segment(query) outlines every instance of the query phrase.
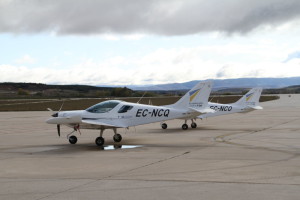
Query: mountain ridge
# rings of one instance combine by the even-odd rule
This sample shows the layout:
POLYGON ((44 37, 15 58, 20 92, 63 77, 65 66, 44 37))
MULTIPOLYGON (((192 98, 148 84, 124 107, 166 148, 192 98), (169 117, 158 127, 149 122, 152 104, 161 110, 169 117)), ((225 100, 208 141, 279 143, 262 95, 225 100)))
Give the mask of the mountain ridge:
MULTIPOLYGON (((231 88, 245 88, 262 87, 266 89, 273 89, 287 87, 295 85, 300 85, 300 77, 289 77, 287 78, 248 78, 226 79, 205 79, 208 80, 212 80, 213 82, 213 89, 214 91, 222 89, 231 88)), ((187 90, 193 87, 197 82, 201 81, 202 80, 192 80, 194 81, 190 81, 181 83, 176 83, 160 84, 144 86, 129 85, 125 86, 133 90, 152 91, 159 91, 182 90, 187 90)))

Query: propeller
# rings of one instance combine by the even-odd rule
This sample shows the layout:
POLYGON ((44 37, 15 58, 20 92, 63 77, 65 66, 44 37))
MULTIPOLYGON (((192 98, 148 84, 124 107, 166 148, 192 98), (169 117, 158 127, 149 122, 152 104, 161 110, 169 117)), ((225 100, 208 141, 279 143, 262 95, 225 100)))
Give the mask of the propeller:
MULTIPOLYGON (((54 117, 58 117, 59 113, 62 109, 64 104, 64 100, 58 112, 55 113, 50 116, 54 117)), ((60 124, 57 124, 57 131, 59 138, 60 136, 60 124)), ((50 108, 48 108, 46 109, 52 112, 55 112, 50 108)))
POLYGON ((59 113, 61 111, 65 101, 64 100, 58 112, 59 113))

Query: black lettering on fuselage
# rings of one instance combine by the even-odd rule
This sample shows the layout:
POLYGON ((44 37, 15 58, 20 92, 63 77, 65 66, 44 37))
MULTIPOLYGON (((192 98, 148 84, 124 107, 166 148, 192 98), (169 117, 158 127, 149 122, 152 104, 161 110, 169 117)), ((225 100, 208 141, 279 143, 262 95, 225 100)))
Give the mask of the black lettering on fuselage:
POLYGON ((143 110, 142 115, 144 117, 146 117, 148 113, 148 109, 144 109, 146 110, 143 110))
POLYGON ((141 117, 142 109, 138 109, 136 115, 136 117, 141 117))
POLYGON ((148 117, 146 116, 150 115, 150 117, 163 117, 161 116, 167 117, 169 116, 170 110, 168 109, 164 110, 166 109, 153 109, 151 113, 151 109, 149 112, 149 109, 138 109, 136 115, 136 117, 148 117))
POLYGON ((168 117, 170 112, 170 110, 168 108, 166 111, 165 109, 164 116, 164 117, 168 117))
POLYGON ((161 113, 165 110, 161 109, 158 111, 158 115, 160 118, 163 114, 161 113))
POLYGON ((156 117, 158 113, 158 110, 157 109, 153 109, 151 116, 152 117, 156 117))
POLYGON ((210 106, 210 108, 216 111, 231 111, 232 110, 232 106, 210 106))

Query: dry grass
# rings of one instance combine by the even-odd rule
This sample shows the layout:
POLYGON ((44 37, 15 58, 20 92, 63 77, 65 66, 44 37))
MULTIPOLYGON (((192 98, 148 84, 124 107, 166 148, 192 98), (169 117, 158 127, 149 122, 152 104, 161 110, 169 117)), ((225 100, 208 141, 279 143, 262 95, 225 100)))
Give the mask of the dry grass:
MULTIPOLYGON (((103 98, 101 99, 72 99, 58 100, 52 99, 46 100, 48 99, 38 100, 0 100, 0 111, 46 111, 48 107, 54 110, 59 110, 64 101, 64 104, 62 110, 80 110, 85 109, 95 104, 109 99, 103 98)), ((176 102, 180 97, 155 97, 153 98, 143 98, 139 103, 143 104, 162 105, 166 105, 171 104, 176 102)), ((210 101, 214 102, 223 103, 232 103, 238 100, 242 96, 221 96, 217 97, 210 97, 210 101)), ((266 101, 275 100, 279 98, 278 96, 261 96, 260 102, 266 101)), ((122 100, 135 103, 139 101, 139 98, 119 98, 122 100)))

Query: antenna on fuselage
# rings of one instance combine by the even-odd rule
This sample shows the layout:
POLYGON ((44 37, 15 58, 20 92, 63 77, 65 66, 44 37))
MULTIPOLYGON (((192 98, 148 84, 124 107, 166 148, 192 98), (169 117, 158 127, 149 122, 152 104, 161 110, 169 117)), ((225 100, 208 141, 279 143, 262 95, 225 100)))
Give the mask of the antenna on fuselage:
POLYGON ((147 92, 146 90, 144 93, 137 103, 138 105, 139 103, 145 95, 147 92))

